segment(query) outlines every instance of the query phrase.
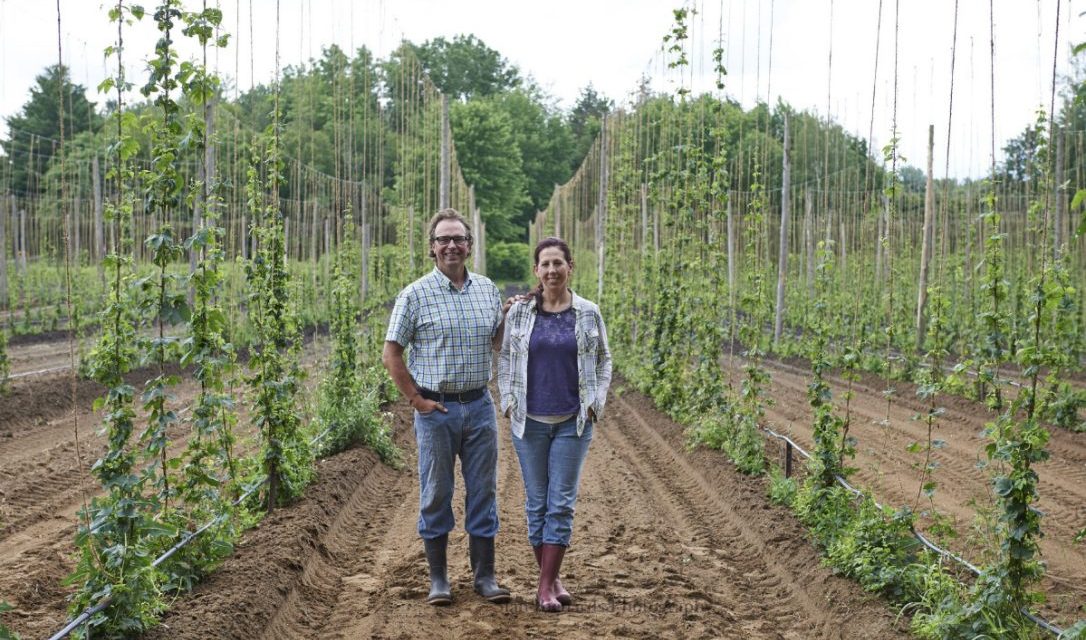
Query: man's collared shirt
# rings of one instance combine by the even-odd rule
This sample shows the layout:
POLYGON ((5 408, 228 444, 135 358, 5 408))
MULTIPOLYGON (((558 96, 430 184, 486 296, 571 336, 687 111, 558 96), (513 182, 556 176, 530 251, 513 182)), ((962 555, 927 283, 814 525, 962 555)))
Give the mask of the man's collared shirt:
POLYGON ((494 283, 484 276, 468 272, 463 289, 457 290, 447 276, 435 267, 431 272, 404 288, 397 297, 385 339, 408 348, 407 367, 417 385, 434 391, 454 393, 485 387, 491 378, 492 339, 502 321, 500 293, 494 283))

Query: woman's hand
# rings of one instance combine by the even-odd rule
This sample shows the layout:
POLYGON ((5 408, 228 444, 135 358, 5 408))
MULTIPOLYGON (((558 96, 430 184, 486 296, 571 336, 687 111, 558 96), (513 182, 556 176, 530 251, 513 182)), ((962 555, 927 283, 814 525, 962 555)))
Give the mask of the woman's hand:
POLYGON ((509 310, 514 303, 521 302, 530 299, 531 295, 529 294, 519 294, 517 295, 511 296, 506 299, 502 307, 502 312, 503 316, 507 315, 509 310))

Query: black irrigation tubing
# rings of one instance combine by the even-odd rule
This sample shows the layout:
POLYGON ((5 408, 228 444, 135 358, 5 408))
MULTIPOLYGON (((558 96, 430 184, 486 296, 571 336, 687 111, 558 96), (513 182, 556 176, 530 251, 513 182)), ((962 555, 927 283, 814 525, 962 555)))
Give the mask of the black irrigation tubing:
MULTIPOLYGON (((151 566, 155 568, 208 529, 222 522, 229 516, 229 512, 225 512, 218 515, 198 529, 188 533, 176 544, 153 561, 151 566)), ((49 638, 49 640, 59 640, 66 637, 77 628, 88 621, 90 617, 106 609, 112 602, 112 596, 108 596, 96 604, 86 609, 78 616, 70 621, 65 627, 49 638)), ((231 504, 235 507, 239 505, 267 482, 269 478, 265 477, 255 483, 231 504)), ((331 431, 331 426, 312 439, 309 444, 311 446, 317 443, 331 431)))
MULTIPOLYGON (((65 637, 81 625, 88 621, 90 617, 107 608, 112 602, 112 596, 107 596, 72 620, 62 629, 52 636, 48 640, 59 640, 65 637)), ((197 530, 189 533, 177 544, 152 562, 152 567, 157 567, 163 562, 199 535, 212 526, 221 522, 229 515, 224 513, 217 516, 197 530)), ((255 484, 235 500, 231 506, 236 506, 246 499, 255 491, 268 481, 266 477, 259 482, 255 484)))
MULTIPOLYGON (((926 547, 946 558, 951 559, 966 568, 976 576, 981 576, 981 570, 963 558, 954 553, 939 547, 910 525, 910 531, 914 537, 926 547)), ((1058 638, 1063 635, 1064 630, 1033 614, 1024 607, 1019 612, 1025 617, 1042 629, 1054 635, 1058 638)), ((784 441, 794 448, 807 460, 812 456, 789 437, 766 427, 760 427, 767 435, 784 441)), ((865 497, 863 493, 851 485, 840 475, 835 475, 835 479, 846 489, 858 497, 865 497)), ((883 508, 881 504, 876 501, 874 503, 879 509, 883 508)))

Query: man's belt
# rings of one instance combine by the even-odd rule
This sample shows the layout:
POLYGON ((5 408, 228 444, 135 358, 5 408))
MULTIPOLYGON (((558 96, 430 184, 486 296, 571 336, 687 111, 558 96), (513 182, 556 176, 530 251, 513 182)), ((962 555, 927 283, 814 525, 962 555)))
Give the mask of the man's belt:
POLYGON ((451 402, 468 403, 480 399, 486 391, 486 387, 482 387, 476 389, 459 392, 440 392, 434 391, 424 388, 419 388, 419 394, 423 397, 430 400, 442 403, 451 402))

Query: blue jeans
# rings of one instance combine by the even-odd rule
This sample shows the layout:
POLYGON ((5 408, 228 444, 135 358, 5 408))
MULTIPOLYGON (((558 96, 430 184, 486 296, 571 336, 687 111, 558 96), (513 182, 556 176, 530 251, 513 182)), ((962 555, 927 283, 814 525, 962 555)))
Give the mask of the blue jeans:
POLYGON ((534 547, 544 543, 569 546, 581 472, 593 434, 592 421, 586 422, 582 435, 577 437, 577 418, 573 417, 567 421, 551 425, 527 418, 523 438, 512 437, 513 444, 519 460, 525 487, 526 499, 525 508, 527 519, 529 543, 534 547))
POLYGON ((426 414, 414 413, 414 425, 418 450, 418 465, 420 489, 418 532, 423 539, 431 539, 449 533, 455 526, 452 504, 454 485, 455 458, 459 455, 465 488, 465 530, 472 536, 495 537, 499 527, 496 503, 497 435, 496 413, 490 393, 486 392, 480 399, 464 404, 452 401, 443 404, 449 413, 436 411, 426 414))

